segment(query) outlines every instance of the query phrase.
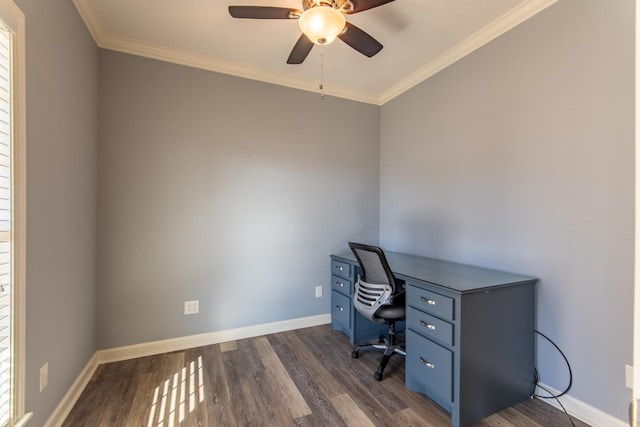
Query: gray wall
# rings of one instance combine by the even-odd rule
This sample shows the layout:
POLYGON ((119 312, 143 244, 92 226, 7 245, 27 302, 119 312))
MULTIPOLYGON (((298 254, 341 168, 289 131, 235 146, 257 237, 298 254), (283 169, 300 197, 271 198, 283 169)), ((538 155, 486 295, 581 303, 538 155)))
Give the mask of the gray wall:
POLYGON ((106 348, 329 313, 329 253, 347 250, 347 239, 378 240, 379 166, 379 107, 319 95, 108 51, 100 51, 98 229, 99 237, 98 286, 98 348, 106 348), (200 300, 200 315, 183 316, 183 302, 194 299, 200 300), (324 297, 316 300, 314 286, 324 285, 324 297))
MULTIPOLYGON (((35 412, 33 425, 42 425, 96 349, 328 313, 327 253, 345 250, 346 240, 377 241, 387 248, 537 275, 540 279, 537 327, 557 341, 571 360, 575 375, 572 395, 624 420, 630 393, 624 386, 624 363, 631 363, 633 208, 633 1, 565 0, 380 108, 259 83, 105 51, 97 59, 96 48, 69 0, 15 0, 27 15, 28 224, 27 319, 27 410, 35 412), (185 299, 200 299, 201 315, 184 317, 181 306, 185 299), (49 386, 42 394, 38 390, 38 369, 49 362, 49 386), (315 300, 313 287, 325 284, 325 298, 315 300), (96 149, 100 153, 96 188, 96 149), (101 115, 99 139, 96 107, 101 115), (96 257, 96 228, 100 238, 96 257), (95 269, 100 275, 96 293, 95 269)), ((549 346, 539 341, 538 362, 543 382, 561 389, 566 379, 562 362, 549 346)))
MULTIPOLYGON (((624 365, 632 362, 634 131, 634 1, 564 0, 382 107, 381 115, 381 244, 386 248, 539 276, 541 280, 537 295, 537 328, 555 340, 571 361, 575 384, 570 394, 624 421, 631 394, 625 387, 624 365)), ((562 358, 545 342, 538 339, 537 362, 543 382, 561 390, 568 380, 562 358)))
POLYGON ((30 425, 41 426, 55 408, 95 351, 95 269, 97 110, 97 48, 71 2, 67 0, 15 0, 26 16, 27 118, 27 261, 26 376, 26 409, 35 413, 30 425), (46 361, 49 365, 49 386, 39 393, 39 369, 46 361))

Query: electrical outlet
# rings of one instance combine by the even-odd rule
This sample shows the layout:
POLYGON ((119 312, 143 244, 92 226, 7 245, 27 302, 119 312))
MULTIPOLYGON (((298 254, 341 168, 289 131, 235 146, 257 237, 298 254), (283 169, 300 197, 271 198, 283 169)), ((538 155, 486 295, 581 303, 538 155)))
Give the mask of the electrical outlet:
POLYGON ((627 388, 632 389, 633 389, 633 366, 627 365, 625 365, 625 384, 627 388))
POLYGON ((199 300, 193 300, 189 301, 185 301, 184 304, 184 314, 187 315, 195 314, 199 313, 199 300))
POLYGON ((315 297, 317 298, 321 298, 323 294, 323 287, 321 286, 316 286, 315 289, 315 297))
POLYGON ((47 361, 40 369, 39 378, 40 388, 40 392, 41 392, 45 389, 48 384, 48 363, 47 361))

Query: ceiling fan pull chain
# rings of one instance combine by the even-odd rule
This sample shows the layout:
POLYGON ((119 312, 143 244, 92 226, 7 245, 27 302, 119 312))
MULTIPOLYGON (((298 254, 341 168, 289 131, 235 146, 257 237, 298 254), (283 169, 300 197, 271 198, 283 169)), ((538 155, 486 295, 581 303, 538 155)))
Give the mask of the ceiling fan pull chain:
POLYGON ((323 46, 319 46, 321 47, 320 59, 321 57, 321 81, 319 87, 321 91, 321 99, 324 100, 324 63, 323 46))

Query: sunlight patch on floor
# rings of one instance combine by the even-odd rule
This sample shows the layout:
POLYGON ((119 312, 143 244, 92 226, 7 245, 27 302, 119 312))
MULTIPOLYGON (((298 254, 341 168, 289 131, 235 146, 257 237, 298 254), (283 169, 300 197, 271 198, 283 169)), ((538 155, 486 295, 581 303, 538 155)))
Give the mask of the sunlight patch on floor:
POLYGON ((154 388, 152 403, 149 412, 147 427, 171 427, 178 426, 185 421, 188 414, 196 410, 197 406, 204 403, 205 395, 205 390, 203 374, 203 366, 202 357, 200 356, 195 360, 191 361, 186 365, 166 379, 161 384, 154 388))

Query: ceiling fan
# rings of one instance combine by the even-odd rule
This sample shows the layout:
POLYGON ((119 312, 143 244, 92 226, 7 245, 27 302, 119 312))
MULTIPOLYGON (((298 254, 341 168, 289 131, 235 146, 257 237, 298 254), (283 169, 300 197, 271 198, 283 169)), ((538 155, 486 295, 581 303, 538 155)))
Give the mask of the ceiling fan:
POLYGON ((252 6, 229 6, 229 14, 235 18, 260 19, 298 19, 302 34, 294 46, 287 61, 288 64, 301 64, 306 58, 315 44, 322 45, 329 44, 337 37, 354 49, 368 57, 376 55, 383 47, 377 40, 361 29, 346 21, 345 15, 354 14, 386 4, 395 0, 303 0, 303 11, 284 7, 252 6))

